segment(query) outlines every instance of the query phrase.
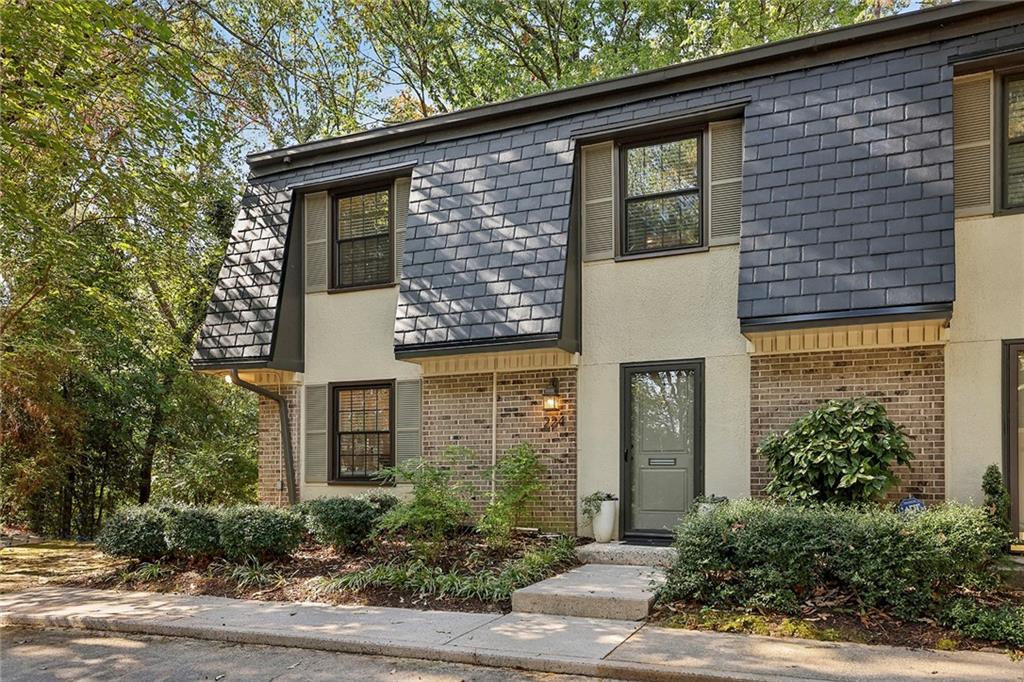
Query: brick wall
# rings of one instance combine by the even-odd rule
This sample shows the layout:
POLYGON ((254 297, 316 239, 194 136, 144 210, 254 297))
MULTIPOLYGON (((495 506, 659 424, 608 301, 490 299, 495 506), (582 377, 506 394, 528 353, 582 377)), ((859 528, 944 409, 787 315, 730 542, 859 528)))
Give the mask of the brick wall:
MULTIPOLYGON (((281 434, 278 403, 260 395, 258 427, 259 432, 258 455, 259 476, 258 483, 258 498, 260 503, 280 506, 288 504, 287 486, 282 456, 281 434)), ((300 423, 299 406, 299 394, 300 386, 293 384, 266 386, 269 390, 284 396, 288 405, 296 487, 298 493, 299 463, 299 427, 300 423)))
POLYGON ((931 503, 945 499, 944 466, 944 350, 942 346, 913 348, 866 350, 755 356, 751 357, 751 487, 755 495, 761 492, 770 479, 766 464, 756 453, 757 447, 769 434, 785 430, 793 421, 823 401, 834 398, 869 397, 883 402, 891 419, 904 426, 912 437, 910 444, 914 456, 912 471, 898 470, 901 482, 893 497, 913 494, 931 503))
MULTIPOLYGON (((548 530, 575 532, 576 502, 576 369, 555 370, 499 373, 497 385, 497 450, 499 458, 509 448, 521 442, 530 443, 537 451, 545 468, 544 487, 540 502, 528 511, 526 523, 548 530), (541 405, 541 393, 553 377, 558 379, 562 406, 556 425, 545 425, 545 414, 541 405)), ((459 479, 472 489, 474 510, 479 513, 489 500, 492 427, 492 373, 443 377, 426 377, 423 382, 423 441, 425 459, 438 461, 447 446, 456 445, 467 447, 472 454, 455 464, 459 479)))

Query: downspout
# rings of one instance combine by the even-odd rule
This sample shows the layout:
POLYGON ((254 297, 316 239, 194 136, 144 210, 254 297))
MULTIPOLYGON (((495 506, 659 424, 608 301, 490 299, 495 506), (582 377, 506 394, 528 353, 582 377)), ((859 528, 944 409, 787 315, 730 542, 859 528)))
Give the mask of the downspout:
POLYGON ((286 399, 281 395, 265 388, 240 379, 237 369, 230 369, 231 384, 232 383, 257 394, 277 402, 279 409, 281 432, 282 454, 286 476, 286 482, 289 504, 296 505, 297 497, 295 488, 294 465, 292 455, 292 446, 290 432, 290 424, 286 399))
POLYGON ((491 443, 491 461, 490 494, 492 502, 496 491, 496 473, 497 451, 497 422, 498 418, 497 403, 497 394, 498 374, 496 370, 492 376, 492 400, 491 443))

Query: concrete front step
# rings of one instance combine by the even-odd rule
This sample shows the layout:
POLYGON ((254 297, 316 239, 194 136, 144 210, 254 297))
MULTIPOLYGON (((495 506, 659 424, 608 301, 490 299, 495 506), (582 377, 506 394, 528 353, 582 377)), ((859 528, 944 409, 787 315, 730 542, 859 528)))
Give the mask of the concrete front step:
POLYGON ((584 564, 607 564, 637 566, 670 566, 676 558, 676 550, 670 546, 631 545, 620 542, 598 543, 594 542, 577 548, 577 556, 584 564))
POLYGON ((640 620, 648 616, 655 597, 655 591, 664 579, 661 570, 648 566, 589 564, 515 591, 512 596, 512 611, 553 615, 626 620, 640 620))

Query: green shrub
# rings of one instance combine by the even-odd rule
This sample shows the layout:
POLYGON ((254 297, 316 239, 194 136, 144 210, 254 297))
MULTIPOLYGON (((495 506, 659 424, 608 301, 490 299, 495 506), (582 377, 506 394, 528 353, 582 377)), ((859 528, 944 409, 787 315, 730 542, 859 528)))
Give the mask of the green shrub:
POLYGON ((996 465, 991 465, 985 470, 982 480, 982 488, 985 498, 984 505, 995 524, 1009 532, 1011 528, 1011 499, 1009 490, 1005 484, 1001 469, 996 465))
POLYGON ((261 559, 288 555, 298 547, 302 540, 304 529, 301 517, 293 511, 263 506, 240 506, 227 509, 221 514, 219 525, 220 542, 226 557, 237 560, 250 556, 261 559))
POLYGON ((374 565, 368 568, 321 581, 321 590, 358 590, 368 587, 385 588, 420 595, 427 595, 439 598, 475 599, 483 601, 508 601, 515 590, 551 576, 575 561, 575 540, 570 537, 560 537, 547 546, 529 550, 520 557, 508 560, 500 568, 463 573, 457 570, 441 570, 420 558, 374 565))
POLYGON ((375 522, 380 515, 375 507, 367 500, 341 497, 313 499, 301 505, 301 513, 305 520, 306 527, 319 544, 331 546, 339 551, 353 551, 369 538, 375 522))
POLYGON ((167 510, 150 505, 142 505, 123 508, 115 512, 108 518, 96 539, 96 546, 105 553, 114 556, 145 560, 157 559, 167 554, 168 549, 165 538, 165 525, 167 518, 167 510))
POLYGON ((169 550, 177 556, 189 558, 201 558, 217 556, 221 553, 219 530, 219 512, 213 508, 193 507, 183 507, 168 515, 165 527, 165 537, 169 550))
POLYGON ((943 610, 941 617, 942 624, 972 638, 987 640, 1005 644, 1017 648, 1024 648, 1024 606, 1016 605, 987 606, 967 598, 958 598, 951 601, 943 610))
POLYGON ((837 505, 788 505, 759 501, 721 503, 710 510, 688 514, 676 530, 677 563, 668 571, 668 579, 660 597, 664 600, 694 600, 713 606, 756 608, 795 614, 805 600, 819 590, 835 590, 851 599, 863 609, 878 608, 902 617, 915 618, 935 610, 935 596, 961 586, 994 585, 995 575, 993 566, 1000 553, 1002 532, 993 527, 982 510, 953 504, 906 516, 880 508, 837 505))
POLYGON ((782 434, 772 434, 760 445, 758 452, 767 462, 773 477, 766 490, 769 494, 791 500, 838 502, 870 501, 881 496, 898 481, 891 466, 909 464, 912 458, 905 431, 887 417, 884 406, 875 401, 864 399, 849 400, 829 400, 799 419, 782 434))
POLYGON ((397 496, 386 492, 375 491, 367 494, 361 495, 358 499, 364 500, 372 506, 376 518, 382 516, 398 505, 401 501, 397 496))
POLYGON ((515 528, 519 526, 523 514, 536 499, 543 488, 540 478, 543 472, 543 468, 534 449, 528 443, 521 443, 508 450, 498 461, 492 470, 495 481, 495 495, 486 508, 478 528, 489 546, 500 549, 509 545, 515 528))
MULTIPOLYGON (((401 480, 412 484, 412 493, 410 498, 393 507, 377 521, 377 532, 389 535, 402 534, 414 542, 436 544, 453 534, 467 519, 470 509, 465 486, 457 481, 451 468, 421 460, 414 460, 381 471, 381 477, 386 481, 401 480)), ((445 461, 451 461, 464 457, 466 452, 465 448, 452 448, 445 450, 445 461)))

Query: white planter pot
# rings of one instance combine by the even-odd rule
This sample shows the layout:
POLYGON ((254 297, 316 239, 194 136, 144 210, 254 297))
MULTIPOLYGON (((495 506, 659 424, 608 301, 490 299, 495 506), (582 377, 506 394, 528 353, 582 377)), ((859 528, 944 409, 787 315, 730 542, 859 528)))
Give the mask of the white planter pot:
POLYGON ((617 501, 613 500, 602 501, 600 510, 593 520, 592 524, 595 540, 599 543, 607 543, 613 538, 614 525, 617 512, 617 501))

